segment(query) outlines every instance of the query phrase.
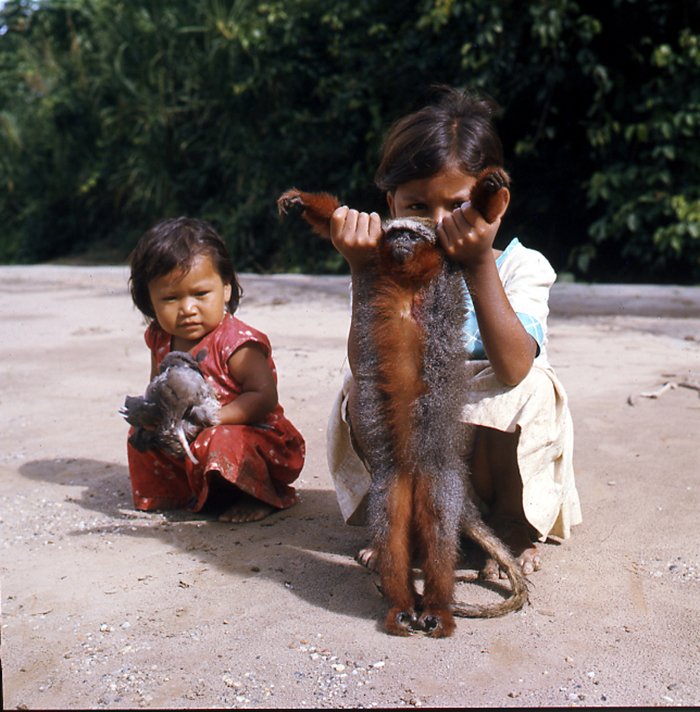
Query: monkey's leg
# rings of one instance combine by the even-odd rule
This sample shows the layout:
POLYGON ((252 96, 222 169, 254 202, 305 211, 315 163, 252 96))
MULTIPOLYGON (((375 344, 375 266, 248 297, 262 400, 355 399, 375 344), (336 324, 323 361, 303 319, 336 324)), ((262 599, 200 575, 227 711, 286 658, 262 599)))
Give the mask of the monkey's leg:
POLYGON ((456 519, 436 499, 433 489, 437 485, 426 476, 422 476, 417 480, 414 499, 416 533, 419 539, 423 559, 424 587, 421 613, 418 624, 429 636, 438 638, 451 636, 456 626, 451 609, 454 591, 454 573, 457 556, 458 528, 456 519))
POLYGON ((330 238, 330 217, 340 204, 336 197, 327 193, 308 193, 292 188, 279 197, 277 203, 280 216, 293 211, 298 212, 309 224, 314 231, 322 237, 330 238))
POLYGON ((412 486, 410 476, 400 473, 390 485, 387 492, 385 533, 379 547, 379 569, 383 593, 389 603, 390 608, 385 619, 385 627, 388 633, 395 635, 406 636, 412 633, 417 616, 415 608, 415 591, 411 563, 412 552, 411 548, 412 494, 412 486))

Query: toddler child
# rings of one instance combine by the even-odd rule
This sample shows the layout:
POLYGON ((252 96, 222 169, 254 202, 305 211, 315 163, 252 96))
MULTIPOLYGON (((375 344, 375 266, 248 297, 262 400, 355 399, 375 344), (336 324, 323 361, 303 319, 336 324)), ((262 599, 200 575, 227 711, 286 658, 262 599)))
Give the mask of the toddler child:
POLYGON ((278 401, 276 372, 268 337, 234 316, 242 293, 224 241, 207 221, 183 217, 160 221, 141 237, 130 257, 130 290, 135 305, 151 321, 144 336, 151 353, 151 378, 158 373, 161 362, 171 350, 190 352, 195 357, 204 350, 207 352, 199 367, 220 401, 219 425, 202 430, 190 447, 199 465, 186 458, 177 459, 160 450, 141 452, 128 444, 128 459, 133 499, 137 510, 188 508, 198 512, 205 506, 219 514, 220 521, 241 522, 260 520, 275 510, 290 507, 297 501, 293 483, 304 464, 305 444, 302 436, 285 416, 278 401))
MULTIPOLYGON (((509 201, 509 192, 504 192, 501 216, 489 225, 469 203, 470 190, 480 172, 488 166, 503 166, 502 145, 491 120, 496 104, 487 99, 445 87, 438 101, 397 121, 386 135, 375 182, 386 195, 390 217, 421 216, 436 221, 439 240, 447 255, 462 266, 468 290, 464 336, 470 361, 471 384, 466 393, 454 395, 464 400, 463 421, 478 427, 471 462, 472 482, 491 525, 512 550, 527 575, 541 565, 537 543, 551 535, 568 539, 571 526, 582 521, 572 462, 573 431, 566 393, 546 357, 548 293, 557 275, 542 255, 514 239, 501 251, 492 247, 509 201)), ((342 514, 349 524, 365 524, 365 508, 371 477, 362 463, 362 444, 352 430, 354 402, 352 373, 356 343, 352 319, 348 341, 349 370, 327 426, 328 460, 342 514)), ((344 206, 336 210, 331 220, 332 243, 349 264, 353 280, 376 255, 375 248, 382 234, 379 214, 359 212, 344 206)), ((371 545, 358 553, 358 561, 373 568, 377 554, 371 545)), ((482 573, 487 579, 500 576, 495 562, 487 561, 482 573)))

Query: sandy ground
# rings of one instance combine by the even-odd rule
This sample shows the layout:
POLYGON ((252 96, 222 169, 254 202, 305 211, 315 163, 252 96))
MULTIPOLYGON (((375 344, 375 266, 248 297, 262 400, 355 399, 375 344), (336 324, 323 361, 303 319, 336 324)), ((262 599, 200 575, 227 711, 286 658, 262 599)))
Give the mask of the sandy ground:
MULTIPOLYGON (((348 320, 346 279, 302 276, 243 277, 246 295, 239 315, 269 334, 274 346, 285 410, 308 440, 308 460, 299 482, 301 504, 254 525, 221 524, 192 514, 141 514, 131 508, 125 452, 126 425, 117 413, 125 394, 143 392, 149 359, 142 341, 143 323, 127 296, 125 268, 0 267, 0 574, 2 582, 2 658, 5 708, 42 709, 261 707, 633 706, 700 705, 700 398, 697 390, 679 385, 654 399, 640 396, 666 383, 700 382, 700 288, 555 285, 552 296, 550 356, 570 394, 577 439, 575 461, 585 520, 568 542, 543 545, 544 568, 532 576, 531 605, 501 620, 461 620, 452 639, 391 638, 378 626, 384 610, 373 576, 352 560, 366 533, 342 523, 326 466, 324 433, 327 414, 345 367, 344 350, 348 320)), ((459 598, 471 600, 497 595, 476 584, 460 584, 459 598)))

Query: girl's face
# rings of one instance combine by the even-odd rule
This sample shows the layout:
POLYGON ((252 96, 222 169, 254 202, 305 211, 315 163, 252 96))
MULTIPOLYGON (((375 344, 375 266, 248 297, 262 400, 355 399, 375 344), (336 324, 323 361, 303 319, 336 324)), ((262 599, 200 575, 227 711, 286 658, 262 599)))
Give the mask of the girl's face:
POLYGON ((158 323, 164 331, 176 338, 178 350, 188 350, 219 324, 225 314, 225 307, 231 296, 231 285, 223 282, 210 257, 204 253, 195 257, 190 269, 186 274, 179 268, 151 281, 148 286, 150 298, 158 323))
POLYGON ((447 168, 439 173, 429 178, 412 180, 399 186, 395 191, 387 193, 387 200, 391 217, 428 217, 438 223, 468 199, 471 190, 477 179, 457 168, 447 168))

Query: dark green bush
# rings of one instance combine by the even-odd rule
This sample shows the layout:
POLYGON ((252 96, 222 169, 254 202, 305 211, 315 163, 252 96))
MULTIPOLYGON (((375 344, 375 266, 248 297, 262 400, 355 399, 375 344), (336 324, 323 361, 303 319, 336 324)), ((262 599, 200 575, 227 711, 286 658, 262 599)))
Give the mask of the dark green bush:
POLYGON ((500 124, 513 181, 513 200, 501 239, 513 234, 545 252, 557 268, 587 279, 690 282, 700 280, 700 148, 700 58, 697 3, 686 1, 617 0, 597 4, 547 0, 532 3, 438 0, 399 3, 387 0, 270 0, 142 0, 135 2, 107 0, 9 0, 0 16, 0 260, 34 262, 100 249, 125 257, 140 233, 164 215, 189 214, 210 219, 226 235, 240 270, 339 271, 343 263, 330 247, 293 222, 279 223, 274 200, 287 186, 329 190, 360 209, 381 209, 384 201, 371 184, 382 135, 392 119, 421 105, 436 82, 485 90, 505 109, 500 124))

